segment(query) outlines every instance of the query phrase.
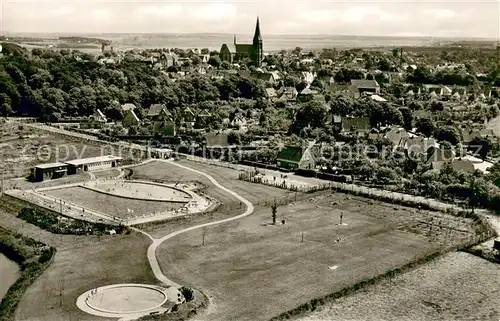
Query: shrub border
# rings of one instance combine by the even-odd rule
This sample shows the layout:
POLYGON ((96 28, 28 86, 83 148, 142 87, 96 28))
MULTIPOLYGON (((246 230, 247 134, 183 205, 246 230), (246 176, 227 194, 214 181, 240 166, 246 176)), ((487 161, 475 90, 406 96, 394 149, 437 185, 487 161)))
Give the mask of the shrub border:
MULTIPOLYGON (((57 249, 54 247, 49 247, 51 255, 50 259, 46 262, 40 263, 37 261, 33 261, 34 257, 23 258, 21 257, 16 258, 12 257, 12 258, 21 268, 21 273, 17 280, 9 287, 8 291, 0 303, 0 321, 8 321, 13 319, 19 303, 26 291, 49 266, 53 262, 57 249)), ((21 239, 23 242, 28 244, 32 242, 40 244, 46 245, 33 239, 21 235, 21 239)), ((20 251, 15 245, 12 247, 7 246, 0 238, 0 244, 2 244, 0 250, 8 248, 16 252, 20 251)), ((14 235, 15 233, 9 230, 5 229, 9 235, 14 235)))

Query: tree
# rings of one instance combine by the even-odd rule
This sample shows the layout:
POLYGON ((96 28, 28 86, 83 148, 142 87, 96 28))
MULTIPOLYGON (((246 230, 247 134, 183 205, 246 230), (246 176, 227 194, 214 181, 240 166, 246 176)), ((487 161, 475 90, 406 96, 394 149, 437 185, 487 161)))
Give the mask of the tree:
POLYGON ((418 119, 415 124, 417 131, 421 133, 427 137, 431 137, 433 133, 435 130, 435 126, 433 122, 430 119, 424 118, 420 119, 418 119))
POLYGON ((179 290, 184 297, 186 301, 187 302, 191 302, 194 298, 194 293, 193 289, 184 286, 179 289, 179 290))
POLYGON ((215 55, 213 55, 209 58, 208 63, 208 64, 216 68, 219 68, 222 62, 219 56, 215 55))
POLYGON ((405 129, 410 130, 413 128, 413 115, 412 111, 408 108, 401 108, 399 109, 402 115, 403 119, 403 125, 405 129))
POLYGON ((447 126, 445 127, 436 129, 434 134, 437 140, 440 141, 447 141, 451 143, 452 145, 456 145, 460 140, 458 131, 453 127, 451 126, 447 126))
POLYGON ((271 206, 272 216, 272 224, 275 225, 276 225, 277 213, 278 205, 276 201, 276 198, 271 206))
POLYGON ((314 128, 323 127, 324 121, 326 114, 327 110, 325 106, 321 103, 316 101, 311 101, 302 105, 298 111, 292 124, 291 129, 292 133, 299 134, 302 129, 309 126, 314 129, 314 128))
POLYGON ((492 143, 491 140, 486 137, 475 137, 470 143, 468 147, 468 150, 472 153, 478 156, 482 159, 485 160, 487 155, 491 151, 492 147, 492 143))

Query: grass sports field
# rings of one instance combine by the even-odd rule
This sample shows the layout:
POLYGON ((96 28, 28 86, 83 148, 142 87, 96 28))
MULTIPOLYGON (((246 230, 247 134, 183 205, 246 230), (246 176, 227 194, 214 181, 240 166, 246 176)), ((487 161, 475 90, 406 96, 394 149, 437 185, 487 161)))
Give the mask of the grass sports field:
MULTIPOLYGON (((271 208, 262 205, 262 198, 272 199, 272 195, 283 195, 284 191, 249 183, 245 184, 237 179, 238 171, 183 161, 185 165, 205 171, 225 185, 257 204, 255 213, 246 218, 218 226, 186 233, 178 236, 161 245, 157 253, 160 264, 167 276, 180 283, 194 286, 213 296, 215 307, 203 320, 265 320, 317 297, 323 296, 410 262, 415 258, 434 252, 446 244, 455 243, 469 238, 472 232, 468 220, 458 219, 441 214, 422 211, 418 213, 411 209, 371 201, 342 194, 318 193, 311 199, 304 195, 300 201, 278 208, 278 221, 285 219, 286 225, 268 226, 271 221, 271 208), (259 198, 256 194, 265 189, 271 189, 259 198), (342 211, 345 225, 339 225, 339 218, 342 211)), ((184 175, 187 179, 200 181, 208 186, 207 193, 217 193, 203 178, 180 173, 183 169, 167 169, 174 165, 150 163, 148 168, 137 168, 133 171, 141 177, 147 176, 145 172, 165 172, 165 178, 184 175)))

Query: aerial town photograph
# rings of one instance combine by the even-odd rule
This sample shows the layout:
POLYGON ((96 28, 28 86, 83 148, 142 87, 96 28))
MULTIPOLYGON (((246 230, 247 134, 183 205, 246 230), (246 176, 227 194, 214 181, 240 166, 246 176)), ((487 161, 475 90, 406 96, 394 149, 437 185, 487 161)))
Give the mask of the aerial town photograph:
POLYGON ((500 321, 500 2, 496 0, 339 0, 269 1, 89 0, 0 0, 0 321, 444 321, 500 321))

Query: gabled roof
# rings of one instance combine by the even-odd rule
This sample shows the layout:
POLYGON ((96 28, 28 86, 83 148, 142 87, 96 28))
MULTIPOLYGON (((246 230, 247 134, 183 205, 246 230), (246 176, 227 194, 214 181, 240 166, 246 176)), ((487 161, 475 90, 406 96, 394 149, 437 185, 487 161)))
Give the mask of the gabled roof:
POLYGON ((148 116, 159 116, 162 111, 166 112, 167 115, 168 113, 168 112, 165 105, 163 104, 152 104, 149 109, 148 114, 148 116))
POLYGON ((107 122, 107 118, 106 117, 102 112, 100 109, 97 109, 93 116, 95 118, 99 120, 99 119, 103 121, 103 122, 107 122))
POLYGON ((210 117, 212 116, 211 113, 206 110, 201 110, 198 114, 197 116, 200 117, 210 117))
POLYGON ((279 153, 277 159, 277 160, 282 161, 297 163, 299 163, 303 155, 303 148, 299 147, 289 146, 285 146, 279 153))
POLYGON ((266 88, 265 90, 268 97, 270 98, 277 97, 277 94, 274 88, 266 88))
POLYGON ((132 110, 133 110, 137 107, 134 104, 130 103, 125 103, 127 104, 123 104, 121 107, 123 111, 132 110))
POLYGON ((252 44, 235 44, 236 49, 236 53, 239 54, 239 53, 244 54, 248 54, 252 50, 253 46, 252 44))
POLYGON ((314 90, 311 90, 310 88, 307 88, 303 89, 300 93, 300 95, 314 95, 318 94, 318 91, 314 90))
POLYGON ((454 151, 450 149, 436 148, 431 147, 431 150, 429 150, 428 159, 427 157, 426 164, 432 164, 433 162, 450 161, 454 159, 455 157, 455 153, 454 151))
POLYGON ((132 117, 132 119, 133 119, 138 123, 140 123, 140 120, 136 114, 134 110, 130 109, 129 108, 126 112, 125 117, 132 117))
POLYGON ((366 89, 374 89, 381 88, 376 80, 353 79, 352 78, 351 82, 351 84, 355 86, 356 88, 361 89, 359 88, 366 89))

